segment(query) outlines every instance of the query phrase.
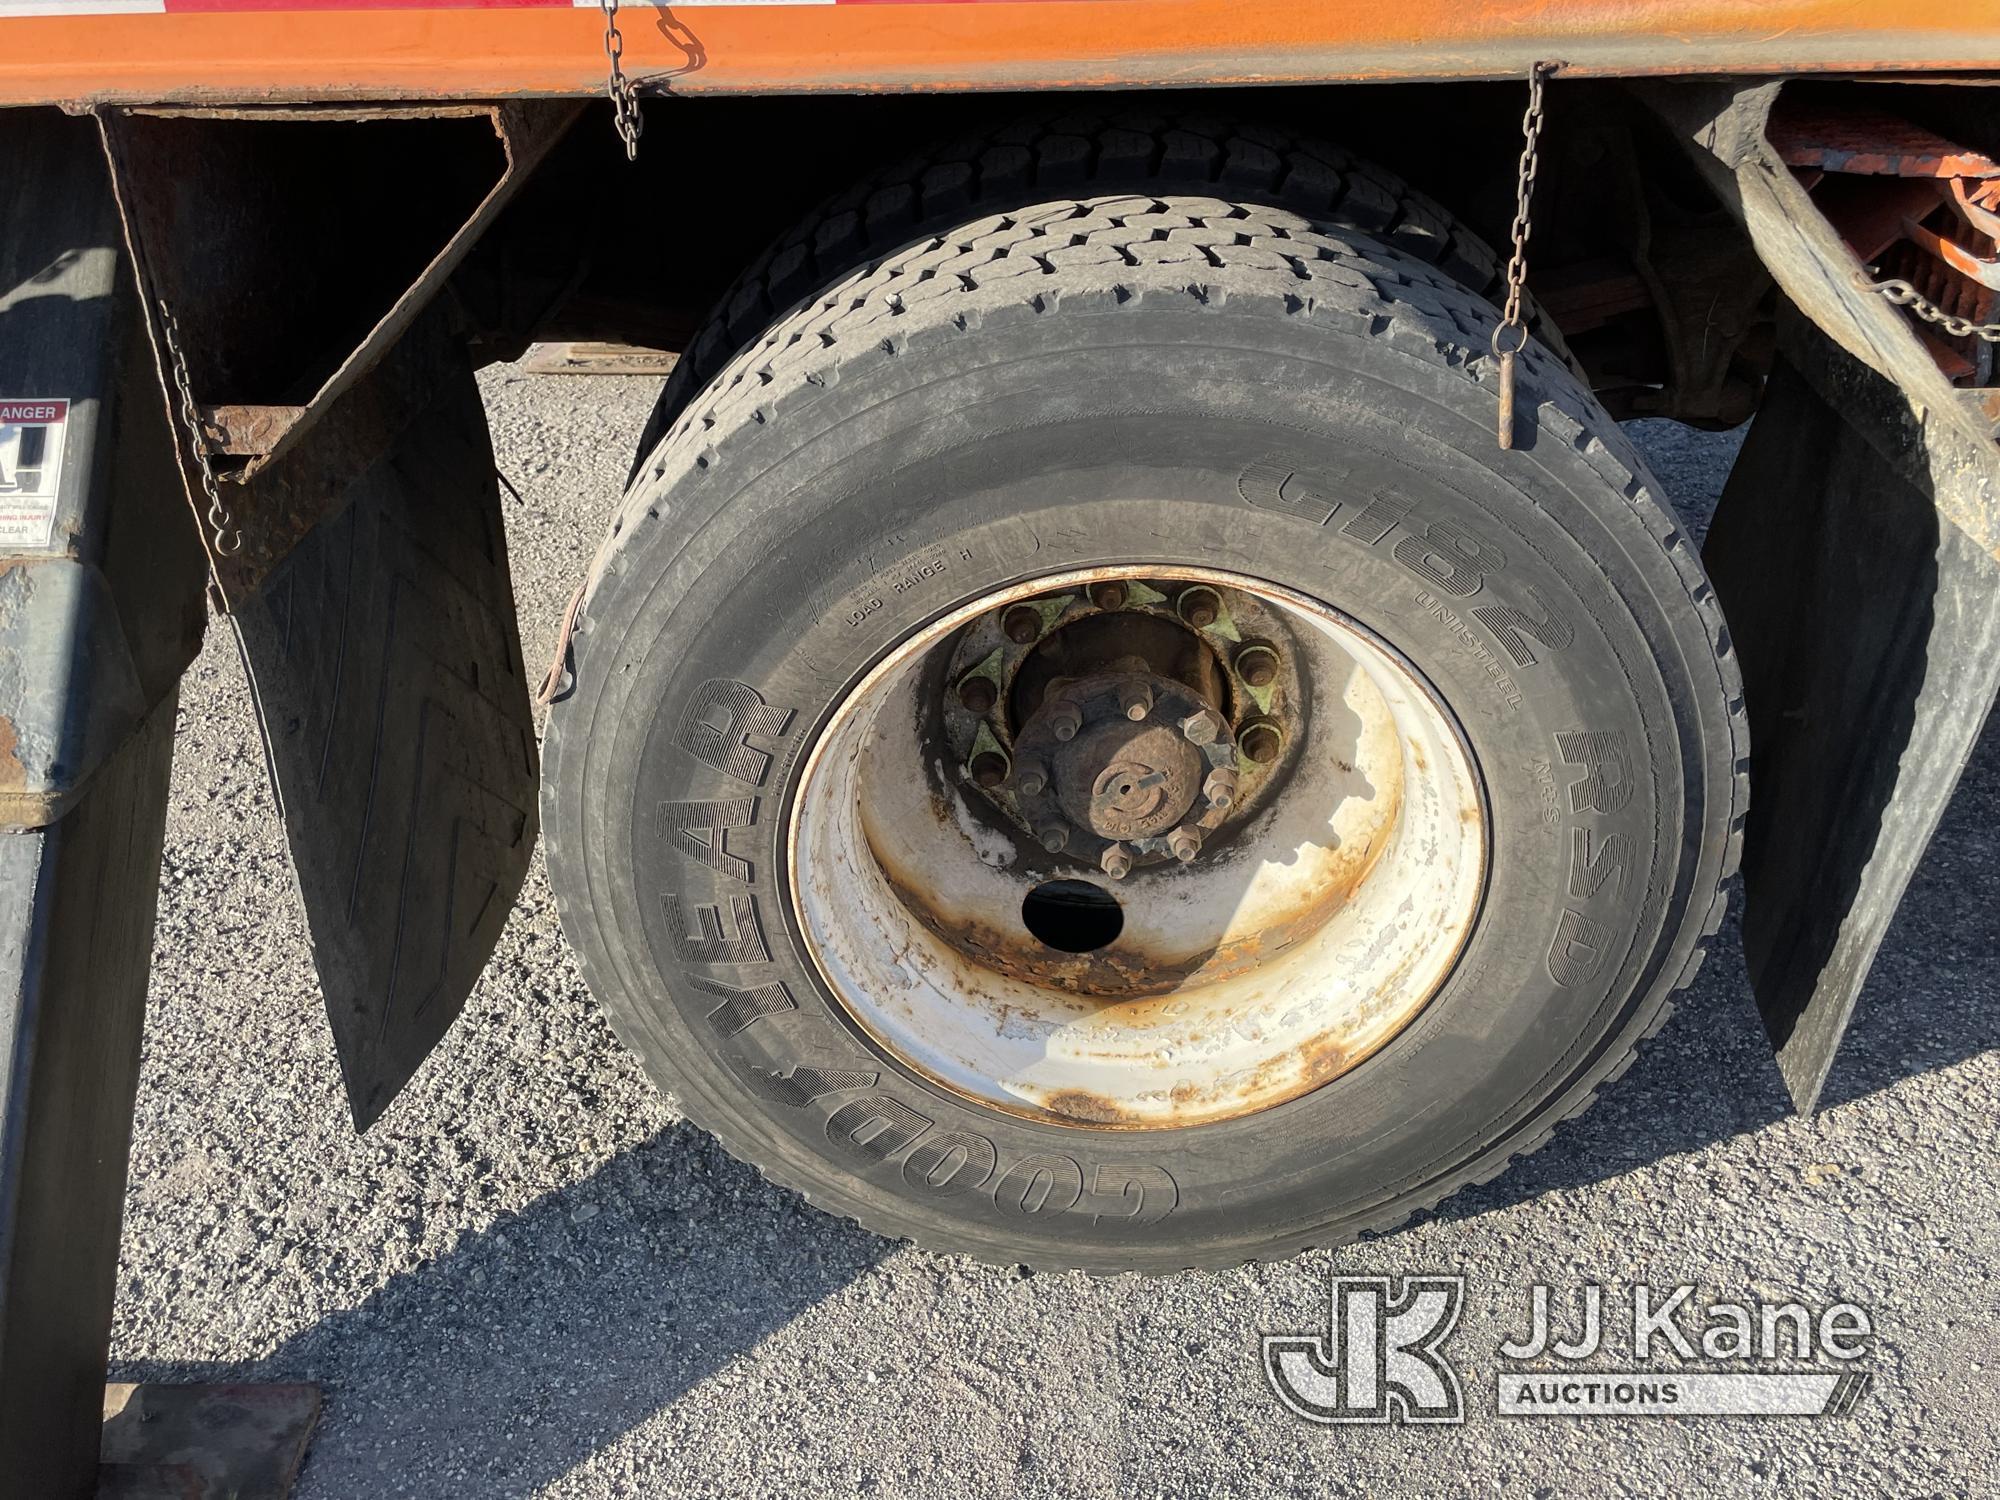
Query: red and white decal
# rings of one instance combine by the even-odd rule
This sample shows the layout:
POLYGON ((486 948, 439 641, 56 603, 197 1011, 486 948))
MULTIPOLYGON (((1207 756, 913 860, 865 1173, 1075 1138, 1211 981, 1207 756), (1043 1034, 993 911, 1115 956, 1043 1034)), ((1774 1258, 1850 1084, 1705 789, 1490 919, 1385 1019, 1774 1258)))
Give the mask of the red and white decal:
POLYGON ((37 550, 50 545, 59 497, 69 400, 61 398, 0 399, 0 551, 37 550))

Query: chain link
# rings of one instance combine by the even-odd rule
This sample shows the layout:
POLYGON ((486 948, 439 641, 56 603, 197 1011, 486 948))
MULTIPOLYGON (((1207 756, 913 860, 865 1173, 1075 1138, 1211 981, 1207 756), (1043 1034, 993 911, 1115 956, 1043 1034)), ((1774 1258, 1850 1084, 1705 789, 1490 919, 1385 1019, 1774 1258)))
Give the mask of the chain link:
POLYGON ((1497 435, 1502 450, 1513 448, 1516 360, 1530 340, 1522 308, 1527 267, 1527 246, 1532 226, 1531 212, 1534 186, 1539 164, 1539 141, 1545 121, 1544 86, 1547 78, 1560 68, 1560 62, 1538 61, 1530 67, 1528 98, 1522 122, 1523 143, 1517 178, 1516 210, 1511 229, 1511 253, 1506 272, 1507 291, 1501 320, 1491 335, 1490 348, 1499 361, 1500 399, 1497 435))
POLYGON ((617 23, 619 0, 599 0, 600 9, 605 19, 603 46, 608 65, 607 94, 613 109, 614 127, 624 146, 628 161, 635 161, 644 123, 635 85, 622 69, 624 39, 617 23))
POLYGON ((212 545, 217 555, 230 556, 241 550, 242 538, 223 500, 202 430, 184 354, 180 342, 177 322, 167 304, 162 300, 157 303, 161 333, 171 365, 171 374, 180 406, 180 414, 207 503, 206 517, 212 536, 212 545))
POLYGON ((1961 338, 1972 337, 1991 344, 2000 345, 2000 323, 1980 324, 1951 313, 1925 297, 1909 281, 1893 278, 1872 282, 1865 273, 1856 273, 1855 284, 1859 290, 1880 295, 1895 305, 1908 308, 1920 319, 1938 326, 1951 336, 1961 338))
POLYGON ((1544 90, 1546 79, 1562 65, 1546 61, 1533 64, 1530 70, 1528 99, 1522 122, 1523 147, 1518 170, 1516 208, 1511 230, 1511 255, 1506 274, 1507 291, 1501 324, 1494 330, 1491 347, 1496 355, 1503 353, 1502 335, 1510 329, 1517 333, 1518 341, 1512 347, 1517 354, 1529 341, 1522 310, 1526 270, 1526 250, 1532 226, 1531 213, 1534 186, 1539 165, 1539 141, 1545 121, 1544 90))

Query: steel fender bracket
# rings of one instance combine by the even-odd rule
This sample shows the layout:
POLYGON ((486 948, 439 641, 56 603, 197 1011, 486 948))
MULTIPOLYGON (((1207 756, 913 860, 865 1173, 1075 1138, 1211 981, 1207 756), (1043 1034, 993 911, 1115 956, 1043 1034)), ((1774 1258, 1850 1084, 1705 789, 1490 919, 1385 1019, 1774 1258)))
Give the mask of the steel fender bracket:
MULTIPOLYGON (((536 833, 538 761, 510 582, 498 490, 483 409, 463 349, 425 355, 441 376, 382 453, 345 484, 330 518, 305 535, 236 618, 350 1103, 359 1128, 372 1124, 451 1024, 486 963, 525 876, 536 833)), ((412 330, 405 344, 449 339, 428 320, 412 330)))
POLYGON ((1680 134, 1750 232, 1760 256, 1792 304, 1781 321, 1779 364, 1722 499, 1704 553, 1742 664, 1752 740, 1752 793, 1744 855, 1746 954, 1754 992, 1788 1089, 1802 1111, 1814 1108, 1874 957, 2000 691, 2000 460, 1985 392, 1954 389, 1900 309, 1857 288, 1858 261, 1768 140, 1766 128, 1780 85, 1644 85, 1642 95, 1680 134))
POLYGON ((130 253, 147 294, 144 309, 163 391, 178 426, 191 406, 237 545, 221 546, 190 443, 178 444, 179 465, 223 604, 232 612, 252 596, 295 543, 339 505, 344 486, 318 482, 329 472, 349 479, 380 454, 412 402, 421 401, 435 370, 397 356, 454 271, 581 111, 573 101, 528 101, 487 105, 163 107, 95 112, 130 253), (187 391, 177 390, 176 369, 185 360, 187 391))

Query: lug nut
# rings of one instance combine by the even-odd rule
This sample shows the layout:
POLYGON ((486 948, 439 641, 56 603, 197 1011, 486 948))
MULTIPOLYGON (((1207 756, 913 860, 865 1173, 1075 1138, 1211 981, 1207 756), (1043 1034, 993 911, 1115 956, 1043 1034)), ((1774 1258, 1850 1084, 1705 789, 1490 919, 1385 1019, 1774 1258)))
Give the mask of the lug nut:
POLYGON ((1124 684, 1119 690, 1118 699, 1121 709, 1130 721, 1143 721, 1150 712, 1153 704, 1152 689, 1142 682, 1124 684))
POLYGON ((1222 728, 1222 720, 1212 709, 1202 709, 1182 720, 1179 726, 1188 741, 1197 745, 1208 745, 1216 739, 1222 728))
POLYGON ((1245 683, 1254 688, 1269 687, 1276 679, 1279 668, 1279 659, 1276 650, 1269 645, 1258 643, 1244 646, 1235 657, 1236 670, 1245 683))
POLYGON ((1122 843, 1113 843, 1104 850, 1100 858, 1100 865, 1103 872, 1113 880, 1123 880, 1131 871, 1132 861, 1129 853, 1122 843))
POLYGON ((1225 811, 1233 805, 1238 787, 1238 777, 1235 771, 1224 768, 1211 772, 1204 785, 1204 792, 1210 805, 1220 811, 1225 811))
POLYGON ((1202 844, 1201 832, 1190 825, 1181 825, 1168 836, 1168 849, 1178 861, 1184 864, 1192 862, 1199 854, 1202 844))
POLYGON ((976 714, 983 715, 993 707, 997 699, 997 690, 991 678, 984 676, 971 676, 961 682, 958 692, 959 701, 968 710, 976 714))
POLYGON ((1183 590, 1178 596, 1176 602, 1177 611, 1186 623, 1198 629, 1204 629, 1214 624, 1221 615, 1221 600, 1215 590, 1201 585, 1183 590))
POLYGON ((1245 727, 1239 738, 1239 743, 1246 757, 1256 764, 1269 764, 1277 759, 1283 746, 1283 732, 1277 724, 1270 720, 1256 720, 1245 727))
POLYGON ((1039 831, 1038 837, 1045 850, 1051 853, 1061 852, 1067 845, 1069 836, 1067 828, 1059 824, 1053 824, 1045 827, 1039 831))
POLYGON ((1075 737, 1082 727, 1082 714, 1073 701, 1061 699, 1048 709, 1048 720, 1051 732, 1058 741, 1067 742, 1075 737))
POLYGON ((1032 797, 1040 795, 1047 788, 1047 778, 1043 770, 1037 765, 1031 764, 1019 764, 1015 767, 1014 780, 1015 789, 1019 794, 1032 797))
POLYGON ((1029 644, 1038 639, 1042 631, 1042 618, 1038 610, 1024 605, 1009 609, 1003 617, 1002 630, 1009 640, 1017 644, 1029 644))
POLYGON ((1008 760, 1003 754, 993 751, 984 751, 974 757, 970 766, 970 772, 975 782, 983 788, 991 789, 999 787, 1008 777, 1008 760))
POLYGON ((1094 586, 1091 591, 1091 598, 1098 608, 1109 612, 1123 608, 1128 598, 1128 592, 1125 583, 1114 581, 1107 581, 1094 586))

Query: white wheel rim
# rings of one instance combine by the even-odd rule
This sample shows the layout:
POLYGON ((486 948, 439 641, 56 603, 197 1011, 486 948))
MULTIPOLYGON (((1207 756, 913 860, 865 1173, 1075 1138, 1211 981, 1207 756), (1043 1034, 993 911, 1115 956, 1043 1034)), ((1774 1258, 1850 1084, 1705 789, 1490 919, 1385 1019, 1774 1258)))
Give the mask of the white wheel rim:
POLYGON ((810 754, 788 834, 789 890, 816 968, 849 1017, 888 1054, 947 1090, 1015 1115, 1084 1128, 1160 1129, 1234 1119, 1298 1098, 1356 1067, 1406 1028, 1447 979, 1477 920, 1489 854, 1484 788, 1462 732, 1444 702, 1386 642, 1329 606, 1255 579, 1208 570, 1133 567, 1055 575, 998 592, 927 626, 871 671, 840 703, 810 754), (1123 928, 1110 944, 1077 955, 1046 947, 1024 926, 1023 903, 1058 870, 941 751, 921 708, 938 675, 935 656, 963 626, 1014 602, 1114 579, 1181 580, 1237 591, 1283 613, 1312 692, 1288 786, 1246 819, 1230 843, 1195 864, 1148 867, 1117 883, 1083 866, 1067 873, 1114 896, 1123 928))

